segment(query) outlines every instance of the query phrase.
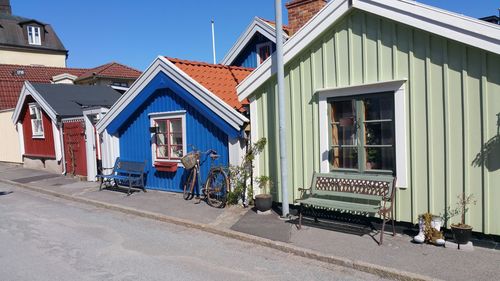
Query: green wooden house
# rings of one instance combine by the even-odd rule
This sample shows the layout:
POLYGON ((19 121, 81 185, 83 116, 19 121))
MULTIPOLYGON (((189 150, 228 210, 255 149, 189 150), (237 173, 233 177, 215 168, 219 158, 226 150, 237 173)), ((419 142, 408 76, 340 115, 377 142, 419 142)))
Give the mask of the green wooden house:
MULTIPOLYGON (((500 26, 492 24, 411 1, 395 0, 332 0, 284 44, 286 112, 286 135, 288 162, 289 203, 300 197, 299 188, 309 186, 314 172, 367 174, 372 173, 393 173, 397 176, 396 217, 398 221, 415 223, 419 214, 429 211, 436 214, 443 213, 448 206, 454 206, 458 195, 471 192, 478 201, 467 214, 466 221, 478 232, 500 235, 500 140, 499 132, 500 94, 500 26)), ((274 59, 270 58, 262 64, 237 87, 239 99, 250 99, 252 139, 268 138, 268 146, 258 159, 256 174, 267 174, 279 184, 278 110, 274 59)), ((281 201, 278 189, 274 198, 281 201)))

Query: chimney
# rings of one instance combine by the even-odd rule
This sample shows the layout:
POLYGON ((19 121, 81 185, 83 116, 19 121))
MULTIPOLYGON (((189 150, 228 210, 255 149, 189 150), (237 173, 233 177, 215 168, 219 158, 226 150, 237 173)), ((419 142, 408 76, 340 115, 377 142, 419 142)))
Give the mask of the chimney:
POLYGON ((10 0, 0 0, 0 14, 12 15, 11 7, 10 2, 10 0))
POLYGON ((325 0, 292 0, 285 5, 288 11, 288 26, 290 30, 290 34, 288 35, 293 35, 320 10, 326 5, 327 1, 325 0))

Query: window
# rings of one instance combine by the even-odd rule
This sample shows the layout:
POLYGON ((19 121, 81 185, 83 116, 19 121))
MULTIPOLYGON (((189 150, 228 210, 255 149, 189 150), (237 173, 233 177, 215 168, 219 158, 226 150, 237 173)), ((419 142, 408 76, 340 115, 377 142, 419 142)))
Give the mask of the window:
POLYGON ((44 133, 42 117, 42 113, 41 109, 39 105, 35 103, 31 103, 33 104, 29 104, 29 109, 31 122, 32 132, 32 137, 37 138, 42 138, 44 137, 44 133))
POLYGON ((395 171, 395 133, 394 110, 394 93, 381 93, 354 97, 332 98, 328 100, 329 106, 330 126, 329 130, 330 148, 329 156, 330 170, 340 170, 362 172, 372 171, 392 173, 395 171))
POLYGON ((29 44, 34 45, 41 45, 41 36, 40 27, 34 26, 29 26, 27 27, 28 35, 28 40, 29 44))
POLYGON ((151 115, 150 114, 152 131, 152 154, 153 162, 158 161, 180 161, 186 150, 185 123, 185 114, 182 112, 170 112, 168 113, 155 113, 151 115))
POLYGON ((265 43, 259 44, 256 46, 257 52, 257 65, 259 65, 263 63, 271 54, 272 49, 272 44, 271 42, 267 42, 265 43))

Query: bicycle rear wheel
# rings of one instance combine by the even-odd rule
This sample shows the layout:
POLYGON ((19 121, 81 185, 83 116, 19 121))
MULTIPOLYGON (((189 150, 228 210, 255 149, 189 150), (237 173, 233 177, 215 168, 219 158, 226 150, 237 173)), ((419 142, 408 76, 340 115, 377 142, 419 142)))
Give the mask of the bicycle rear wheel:
POLYGON ((211 170, 206 182, 205 187, 207 202, 210 206, 217 208, 223 208, 226 203, 229 184, 229 180, 226 174, 222 168, 215 168, 211 170))
POLYGON ((197 169, 197 167, 196 166, 191 169, 190 173, 187 178, 184 184, 183 189, 183 198, 186 200, 192 199, 194 195, 194 187, 196 179, 197 169))

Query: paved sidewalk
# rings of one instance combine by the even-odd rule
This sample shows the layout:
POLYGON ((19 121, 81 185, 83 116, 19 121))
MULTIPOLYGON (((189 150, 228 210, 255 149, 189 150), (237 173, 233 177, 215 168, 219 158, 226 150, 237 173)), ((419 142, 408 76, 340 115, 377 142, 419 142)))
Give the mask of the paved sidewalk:
MULTIPOLYGON (((250 242, 307 257, 350 267, 382 276, 402 280, 429 280, 433 279, 454 280, 497 280, 500 270, 500 246, 490 244, 499 250, 476 247, 470 252, 442 248, 429 245, 418 245, 411 243, 411 236, 398 234, 395 238, 389 235, 385 236, 383 246, 378 246, 374 239, 379 239, 375 231, 365 234, 358 232, 348 233, 340 232, 336 226, 325 229, 308 224, 298 231, 293 222, 281 221, 276 213, 268 215, 258 215, 252 210, 234 206, 223 209, 210 208, 206 203, 194 204, 198 200, 184 201, 181 194, 149 190, 145 193, 138 191, 129 196, 124 192, 113 190, 98 191, 98 183, 77 181, 71 178, 36 170, 25 169, 16 165, 0 163, 0 181, 47 194, 118 211, 191 227, 217 234, 250 242)), ((3 193, 10 190, 0 190, 3 193)))

